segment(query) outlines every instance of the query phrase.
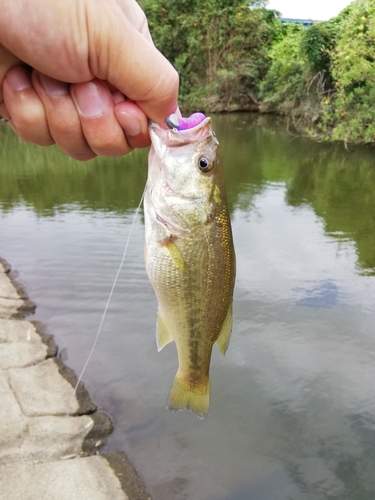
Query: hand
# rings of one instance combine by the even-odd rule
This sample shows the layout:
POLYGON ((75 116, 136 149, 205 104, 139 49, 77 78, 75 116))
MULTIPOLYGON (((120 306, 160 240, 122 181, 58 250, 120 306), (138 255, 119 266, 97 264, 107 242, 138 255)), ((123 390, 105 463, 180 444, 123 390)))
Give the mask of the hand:
POLYGON ((178 75, 170 64, 153 45, 144 13, 134 0, 18 0, 14 2, 0 0, 0 112, 9 122, 14 131, 23 139, 44 146, 56 144, 69 155, 80 160, 87 160, 97 155, 114 156, 123 155, 134 148, 149 146, 148 118, 162 125, 166 117, 177 109, 178 75))

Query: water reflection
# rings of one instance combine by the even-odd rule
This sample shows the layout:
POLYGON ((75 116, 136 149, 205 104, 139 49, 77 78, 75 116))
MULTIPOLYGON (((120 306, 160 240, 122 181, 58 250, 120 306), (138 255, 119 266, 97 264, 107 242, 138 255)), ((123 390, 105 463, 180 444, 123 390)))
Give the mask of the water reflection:
MULTIPOLYGON (((323 219, 326 233, 341 241, 355 241, 358 254, 358 265, 365 274, 373 275, 375 268, 375 170, 373 166, 373 151, 368 148, 353 147, 348 152, 340 145, 317 144, 305 139, 296 139, 287 134, 284 123, 277 118, 255 117, 244 114, 215 117, 215 128, 222 144, 222 156, 227 175, 228 198, 231 212, 237 207, 244 212, 251 210, 253 197, 263 191, 269 183, 281 183, 286 186, 286 202, 292 207, 311 206, 317 216, 323 219)), ((121 213, 135 208, 142 193, 146 177, 146 150, 136 151, 126 158, 108 159, 99 158, 89 163, 79 163, 67 158, 55 148, 42 149, 20 142, 8 127, 0 126, 1 149, 0 154, 0 206, 5 212, 18 204, 30 205, 39 215, 49 215, 69 204, 85 209, 111 211, 121 213)))
POLYGON ((329 279, 327 279, 315 284, 311 286, 313 287, 303 289, 299 288, 295 291, 299 293, 304 296, 296 301, 296 305, 306 307, 310 307, 315 309, 325 307, 331 307, 337 305, 338 301, 338 287, 335 282, 329 279))
MULTIPOLYGON (((375 288, 374 173, 371 149, 322 145, 290 137, 279 119, 241 114, 215 117, 215 126, 221 145, 238 262, 233 336, 225 359, 214 349, 212 365, 212 400, 209 416, 203 423, 188 413, 169 414, 163 406, 178 363, 173 343, 157 354, 154 337, 156 302, 143 268, 143 217, 137 218, 131 246, 94 359, 84 378, 97 403, 113 416, 116 430, 108 443, 107 450, 125 449, 144 476, 154 499, 243 500, 373 500, 375 496, 375 288)), ((37 318, 46 322, 61 348, 67 348, 68 364, 78 371, 82 367, 98 325, 126 239, 126 234, 144 186, 146 153, 141 151, 124 159, 99 159, 85 165, 68 160, 52 148, 45 150, 19 143, 10 132, 0 127, 0 253, 20 271, 21 279, 38 305, 37 318)))
POLYGON ((78 207, 82 210, 113 212, 120 214, 133 210, 138 204, 142 194, 147 173, 144 167, 147 161, 147 150, 137 150, 126 158, 97 158, 91 162, 81 163, 67 157, 55 147, 41 148, 20 141, 9 128, 0 124, 0 206, 3 211, 9 211, 19 205, 26 205, 42 216, 51 216, 60 211, 69 211, 69 207, 78 207))

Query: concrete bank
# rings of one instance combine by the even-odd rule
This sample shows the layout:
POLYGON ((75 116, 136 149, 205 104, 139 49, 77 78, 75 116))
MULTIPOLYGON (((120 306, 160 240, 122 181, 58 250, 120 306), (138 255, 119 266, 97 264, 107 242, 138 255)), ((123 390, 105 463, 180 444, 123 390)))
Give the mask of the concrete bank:
POLYGON ((58 350, 52 335, 47 334, 42 324, 23 319, 35 311, 35 306, 28 298, 22 287, 18 285, 8 263, 0 258, 0 499, 8 500, 151 500, 139 477, 123 452, 100 455, 98 450, 112 430, 112 422, 105 413, 98 412, 82 383, 73 402, 70 417, 66 415, 77 379, 73 371, 66 367, 57 356, 58 350))

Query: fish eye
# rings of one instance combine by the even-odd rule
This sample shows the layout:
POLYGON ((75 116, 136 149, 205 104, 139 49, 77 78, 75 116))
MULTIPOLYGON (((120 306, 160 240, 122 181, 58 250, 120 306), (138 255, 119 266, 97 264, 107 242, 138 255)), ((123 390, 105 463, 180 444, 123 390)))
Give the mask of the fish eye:
POLYGON ((209 161, 206 157, 203 156, 199 158, 199 162, 198 162, 200 170, 203 172, 209 172, 213 167, 213 163, 209 161))

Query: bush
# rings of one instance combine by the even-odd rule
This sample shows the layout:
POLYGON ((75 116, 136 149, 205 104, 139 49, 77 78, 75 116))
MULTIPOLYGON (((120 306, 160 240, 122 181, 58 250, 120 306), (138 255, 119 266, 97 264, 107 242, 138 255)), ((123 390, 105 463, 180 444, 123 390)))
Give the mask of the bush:
POLYGON ((333 140, 342 140, 346 142, 374 142, 375 136, 375 110, 374 106, 375 90, 375 0, 355 0, 345 12, 340 27, 337 43, 332 55, 332 76, 335 82, 336 93, 323 102, 323 118, 321 130, 333 140))
POLYGON ((260 86, 260 94, 262 101, 262 109, 269 111, 285 111, 293 107, 296 101, 300 101, 304 94, 305 83, 303 74, 306 61, 301 54, 300 47, 303 32, 303 28, 296 24, 292 24, 287 26, 284 33, 284 37, 273 45, 268 54, 271 61, 269 69, 260 86))
POLYGON ((176 68, 180 75, 180 106, 184 113, 195 110, 210 111, 259 110, 287 113, 298 119, 297 127, 320 139, 354 142, 375 142, 375 109, 373 105, 375 94, 375 0, 356 0, 330 21, 317 23, 305 30, 299 24, 283 25, 278 18, 278 12, 265 9, 265 1, 261 0, 198 0, 143 0, 142 5, 146 13, 155 44, 176 68))
POLYGON ((210 0, 205 2, 181 0, 144 0, 142 4, 148 18, 150 28, 155 44, 177 69, 181 77, 180 104, 186 108, 206 107, 214 111, 241 109, 247 109, 252 107, 257 98, 259 82, 265 74, 267 67, 267 49, 271 42, 274 34, 273 25, 275 14, 264 16, 263 2, 253 0, 250 4, 247 0, 210 0))
POLYGON ((331 53, 335 46, 338 32, 338 23, 329 21, 327 22, 321 22, 311 26, 310 28, 304 31, 301 37, 300 49, 302 54, 306 59, 309 65, 311 73, 315 74, 319 72, 324 74, 325 78, 332 82, 331 69, 331 53))

